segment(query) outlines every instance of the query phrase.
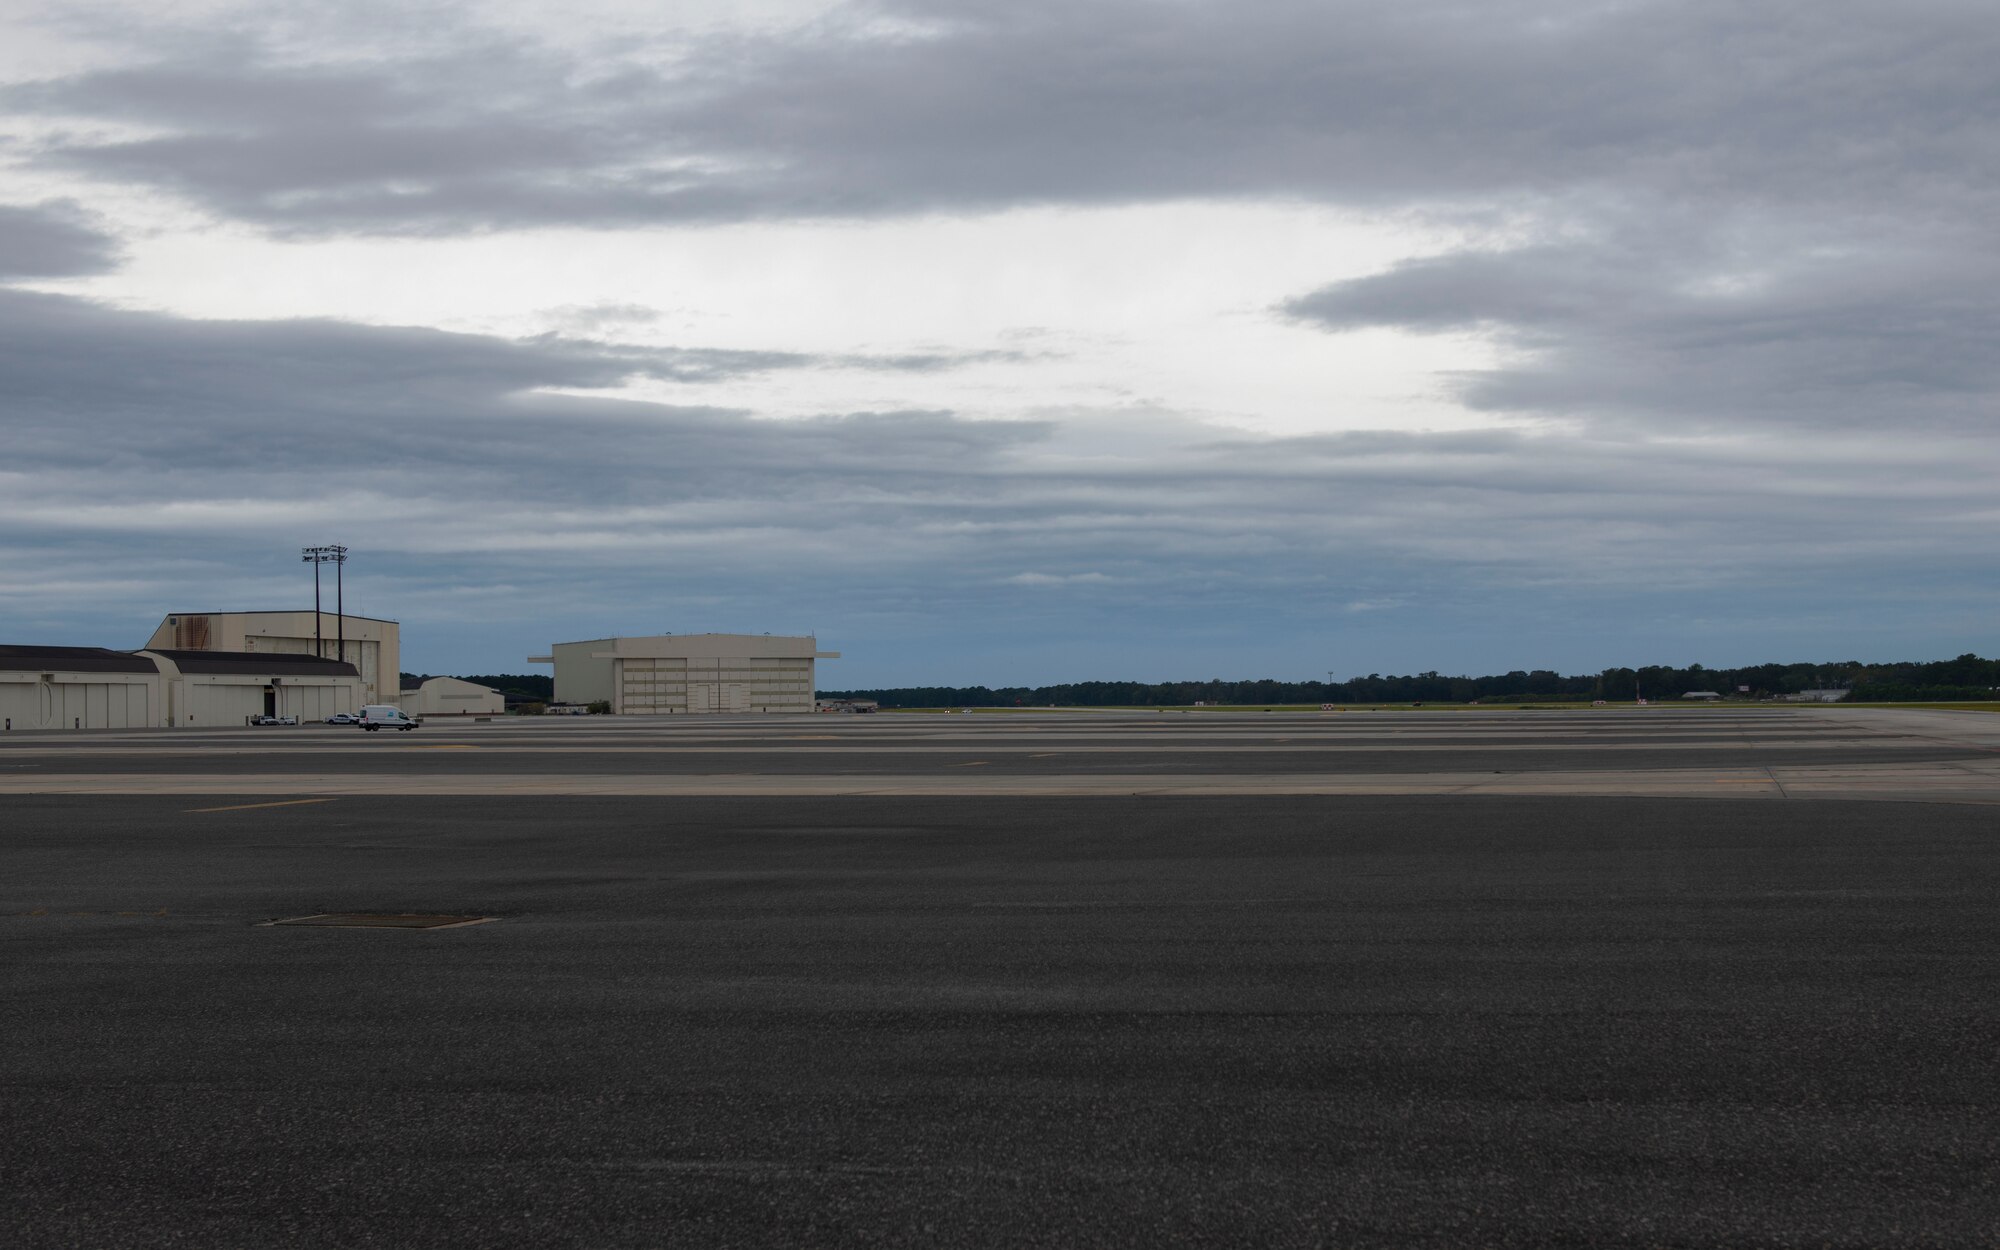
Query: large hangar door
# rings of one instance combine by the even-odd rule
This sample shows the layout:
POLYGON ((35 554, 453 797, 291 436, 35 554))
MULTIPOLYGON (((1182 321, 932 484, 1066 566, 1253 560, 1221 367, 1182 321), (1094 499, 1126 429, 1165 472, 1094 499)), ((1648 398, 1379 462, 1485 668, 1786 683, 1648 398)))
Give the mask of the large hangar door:
POLYGON ((724 710, 720 662, 712 659, 691 660, 687 664, 686 703, 689 713, 712 713, 724 710))
POLYGON ((44 687, 48 692, 46 726, 58 728, 102 728, 110 726, 111 696, 114 688, 105 683, 75 683, 59 682, 44 687))
POLYGON ((123 703, 122 708, 114 702, 114 717, 112 728, 146 727, 152 724, 149 687, 135 683, 124 687, 116 693, 122 695, 123 703), (122 711, 123 721, 117 720, 117 714, 122 711))
POLYGON ((183 692, 187 697, 183 723, 201 727, 242 725, 247 717, 259 713, 262 705, 262 688, 257 685, 202 684, 190 680, 183 685, 183 692))
POLYGON ((616 710, 630 714, 660 714, 687 710, 684 662, 671 658, 656 659, 628 659, 620 661, 620 701, 616 710))
POLYGON ((64 728, 76 728, 89 725, 87 718, 89 700, 87 694, 88 687, 81 685, 63 685, 58 688, 60 692, 57 726, 64 728))

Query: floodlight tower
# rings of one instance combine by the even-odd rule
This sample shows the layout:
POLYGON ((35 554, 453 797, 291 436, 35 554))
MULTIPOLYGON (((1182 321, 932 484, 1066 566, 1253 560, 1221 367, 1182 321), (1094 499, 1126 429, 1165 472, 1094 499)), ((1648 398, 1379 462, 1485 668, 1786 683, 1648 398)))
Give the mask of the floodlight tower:
POLYGON ((324 659, 321 617, 321 598, 319 566, 325 563, 335 563, 336 570, 337 658, 344 663, 344 564, 347 558, 348 548, 339 544, 302 548, 302 561, 313 564, 315 584, 315 655, 324 659))

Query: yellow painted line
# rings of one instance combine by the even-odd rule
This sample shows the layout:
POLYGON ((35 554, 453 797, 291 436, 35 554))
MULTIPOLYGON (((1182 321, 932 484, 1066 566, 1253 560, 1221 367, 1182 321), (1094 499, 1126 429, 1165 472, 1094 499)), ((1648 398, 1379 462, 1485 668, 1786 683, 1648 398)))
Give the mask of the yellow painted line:
POLYGON ((944 765, 951 768, 981 766, 990 764, 990 761, 983 760, 944 765))
POLYGON ((297 805, 312 804, 335 801, 331 798, 310 798, 199 809, 186 809, 186 814, 224 812, 297 805))
POLYGON ((1054 752, 1046 752, 1031 755, 1030 758, 1052 758, 1062 753, 1054 752))

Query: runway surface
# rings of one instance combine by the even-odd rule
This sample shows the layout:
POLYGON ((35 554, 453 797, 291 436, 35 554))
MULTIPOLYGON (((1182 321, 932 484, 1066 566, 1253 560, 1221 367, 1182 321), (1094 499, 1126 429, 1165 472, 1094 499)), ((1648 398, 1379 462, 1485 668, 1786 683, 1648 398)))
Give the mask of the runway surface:
POLYGON ((0 739, 0 912, 7 1025, 0 1029, 0 1219, 18 1244, 107 1246, 1210 1245, 1991 1246, 2000 1227, 2000 958, 1992 938, 2000 864, 2000 718, 1845 709, 1187 716, 1101 715, 431 725, 400 738, 323 728, 29 736, 0 739), (332 912, 491 915, 491 924, 424 931, 271 927, 265 922, 332 912))
POLYGON ((763 718, 548 718, 477 723, 435 721, 412 733, 377 733, 327 726, 17 735, 0 738, 0 793, 380 795, 585 794, 618 795, 887 794, 962 795, 1469 793, 1912 798, 1930 801, 2000 802, 2000 718, 1989 714, 1868 709, 1660 708, 1577 711, 1411 711, 1245 714, 1101 713, 763 718))

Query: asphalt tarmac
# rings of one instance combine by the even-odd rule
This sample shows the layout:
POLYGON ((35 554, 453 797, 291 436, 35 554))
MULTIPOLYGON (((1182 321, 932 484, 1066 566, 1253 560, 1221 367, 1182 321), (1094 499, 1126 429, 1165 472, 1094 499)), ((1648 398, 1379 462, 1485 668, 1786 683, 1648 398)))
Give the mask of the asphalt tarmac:
POLYGON ((1989 779, 1991 721, 1792 715, 1723 727, 1724 709, 1674 710, 1648 722, 1401 716, 1368 730, 1331 715, 1319 730, 1383 773, 1381 740, 1509 757, 1518 776, 1583 777, 1562 753, 1590 756, 1599 787, 1658 777, 1704 797, 1312 792, 1334 770, 1311 758, 1275 771, 1257 749, 1318 722, 1229 717, 1155 731, 1140 718, 899 720, 466 726, 353 744, 323 729, 25 737, 0 744, 0 929, 6 948, 0 1083, 0 1216, 13 1244, 98 1246, 1229 1245, 1989 1246, 2000 1240, 2000 958, 1993 941, 2000 826, 1989 779), (994 795, 963 779, 957 749, 1134 747, 1156 732, 1163 754, 1295 793, 994 795), (1869 799, 1712 785, 1711 773, 1757 771, 1774 741, 1810 742, 1824 763, 1884 754, 1907 779, 1869 799), (930 795, 799 793, 792 750, 860 744, 900 776, 961 789, 930 795), (406 792, 415 785, 505 785, 468 762, 507 742, 546 785, 629 774, 635 794, 406 792), (702 766, 769 793, 649 793, 651 755, 703 744, 745 746, 702 766), (265 922, 331 912, 435 912, 494 920, 432 931, 270 926, 265 922), (299 793, 165 790, 161 778, 284 777, 299 793), (1945 802, 1923 789, 1925 768, 1969 777, 1945 802), (187 748, 240 756, 211 773, 185 763, 187 748), (127 749, 147 767, 112 774, 127 749))

